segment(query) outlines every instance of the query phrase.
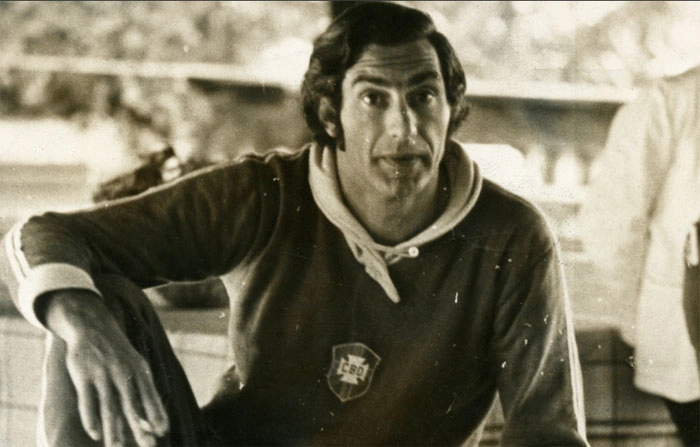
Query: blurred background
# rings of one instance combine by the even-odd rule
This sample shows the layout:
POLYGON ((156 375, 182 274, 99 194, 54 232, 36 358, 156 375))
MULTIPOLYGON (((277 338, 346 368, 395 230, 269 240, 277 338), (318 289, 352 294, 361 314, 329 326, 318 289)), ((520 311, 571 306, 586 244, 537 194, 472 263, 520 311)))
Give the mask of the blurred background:
MULTIPOLYGON (((69 209, 162 182, 202 166, 234 158, 245 152, 263 152, 278 147, 297 148, 310 139, 300 112, 298 91, 314 39, 335 15, 354 2, 16 2, 0 2, 0 234, 27 214, 47 209, 69 209)), ((576 216, 615 111, 652 78, 679 73, 700 62, 700 5, 696 2, 503 1, 401 2, 427 11, 454 45, 467 73, 471 114, 457 134, 487 175, 534 201, 544 210, 562 241, 584 369, 590 429, 594 445, 678 445, 663 405, 631 387, 631 353, 607 322, 615 306, 605 305, 589 282, 589 269, 576 232, 576 216)), ((18 319, 0 283, 0 362, 0 445, 29 445, 36 409, 38 379, 25 372, 36 370, 41 358, 41 335, 18 319)), ((173 311, 166 316, 189 374, 209 374, 226 363, 221 311, 193 315, 173 311), (182 334, 181 320, 193 326, 182 334)), ((497 441, 500 417, 496 411, 485 444, 497 441)), ((206 401, 211 380, 201 377, 197 396, 206 401)))
MULTIPOLYGON (((154 155, 170 147, 181 164, 172 173, 231 158, 248 151, 265 151, 278 146, 297 148, 309 139, 299 111, 298 88, 310 54, 312 39, 327 26, 331 17, 354 2, 0 2, 0 174, 0 232, 19 217, 38 208, 72 206, 89 198, 99 183, 152 162, 154 155), (53 166, 47 171, 54 196, 44 200, 24 178, 41 179, 42 166, 53 166)), ((428 11, 456 48, 467 74, 473 113, 455 137, 466 143, 504 145, 496 148, 475 147, 476 157, 501 159, 504 152, 514 148, 502 177, 511 183, 529 182, 526 193, 535 198, 579 201, 604 141, 609 122, 617 107, 633 95, 636 87, 653 77, 680 72, 700 59, 696 43, 700 38, 700 7, 694 2, 539 2, 404 2, 428 11)), ((560 213, 570 211, 554 210, 556 224, 566 238, 573 230, 560 213)))

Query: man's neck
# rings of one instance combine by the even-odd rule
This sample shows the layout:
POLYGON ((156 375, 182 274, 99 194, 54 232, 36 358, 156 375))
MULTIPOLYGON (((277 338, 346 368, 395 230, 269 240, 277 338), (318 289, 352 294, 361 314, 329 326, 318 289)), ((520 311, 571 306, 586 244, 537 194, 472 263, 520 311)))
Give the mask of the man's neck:
MULTIPOLYGON (((406 198, 396 197, 382 197, 372 196, 358 197, 343 190, 346 205, 373 238, 376 242, 386 245, 394 245, 411 238, 432 224, 445 209, 449 199, 449 190, 445 173, 443 172, 438 182, 425 189, 422 194, 406 198)), ((341 189, 344 189, 342 184, 341 180, 341 189)))

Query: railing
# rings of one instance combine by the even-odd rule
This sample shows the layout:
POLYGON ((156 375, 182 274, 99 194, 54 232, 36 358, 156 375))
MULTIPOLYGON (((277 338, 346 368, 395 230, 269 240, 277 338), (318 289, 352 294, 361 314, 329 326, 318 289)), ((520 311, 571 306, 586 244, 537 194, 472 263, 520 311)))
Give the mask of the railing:
MULTIPOLYGON (((277 87, 296 93, 301 81, 301 73, 263 72, 239 65, 195 62, 165 62, 134 60, 103 59, 86 57, 0 54, 0 70, 19 70, 33 72, 49 72, 124 77, 161 78, 212 81, 231 85, 277 87)), ((622 104, 634 96, 634 90, 603 85, 539 82, 512 82, 477 80, 470 80, 468 82, 468 96, 475 99, 497 98, 508 100, 536 101, 540 103, 563 104, 622 104)))

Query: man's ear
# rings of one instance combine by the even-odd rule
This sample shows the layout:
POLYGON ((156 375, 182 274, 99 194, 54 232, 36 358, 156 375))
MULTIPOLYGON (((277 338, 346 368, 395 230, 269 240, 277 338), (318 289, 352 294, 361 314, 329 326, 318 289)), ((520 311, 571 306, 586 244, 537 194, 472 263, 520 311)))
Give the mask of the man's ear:
POLYGON ((326 132, 331 137, 335 139, 338 135, 337 127, 338 119, 337 113, 329 98, 325 96, 320 98, 318 114, 320 120, 326 132))

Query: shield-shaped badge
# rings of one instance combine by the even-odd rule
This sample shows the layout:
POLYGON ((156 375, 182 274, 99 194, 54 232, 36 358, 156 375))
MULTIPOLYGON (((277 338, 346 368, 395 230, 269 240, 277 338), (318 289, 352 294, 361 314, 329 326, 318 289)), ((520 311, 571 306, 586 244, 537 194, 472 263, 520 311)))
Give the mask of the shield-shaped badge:
POLYGON ((362 343, 348 343, 334 346, 332 351, 333 355, 331 365, 327 374, 327 381, 332 392, 343 402, 357 398, 365 394, 369 388, 376 369, 381 359, 375 352, 362 343))

